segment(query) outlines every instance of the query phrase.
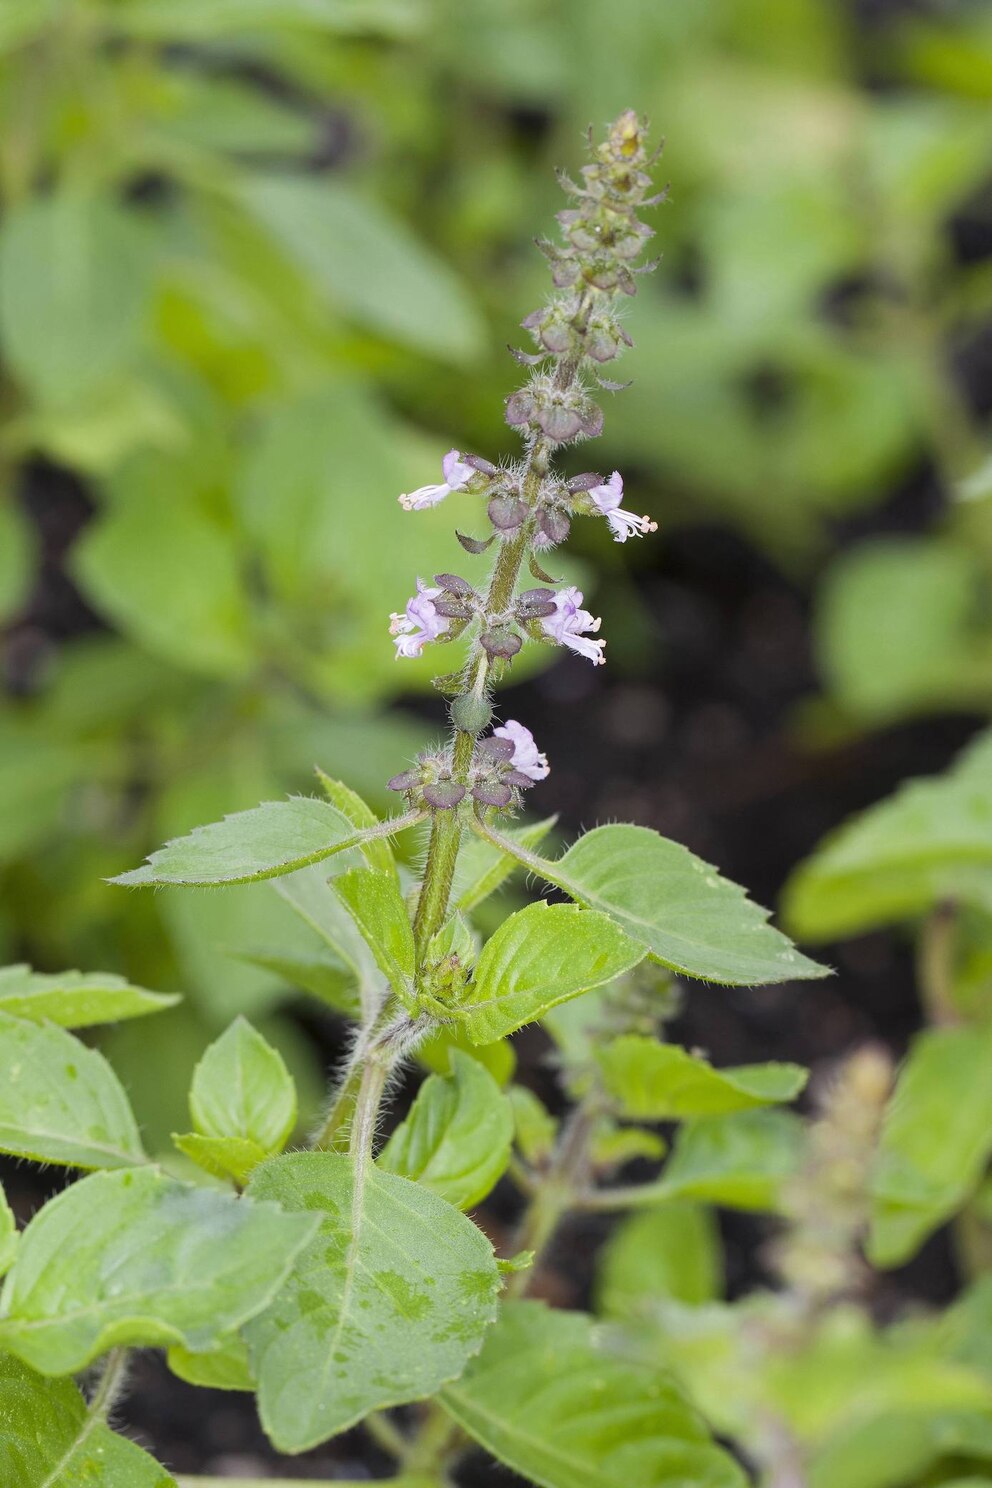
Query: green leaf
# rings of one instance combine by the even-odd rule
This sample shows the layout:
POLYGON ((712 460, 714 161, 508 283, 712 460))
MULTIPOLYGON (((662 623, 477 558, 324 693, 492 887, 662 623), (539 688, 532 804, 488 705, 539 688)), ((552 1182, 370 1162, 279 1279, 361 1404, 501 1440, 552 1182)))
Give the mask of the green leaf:
POLYGON ((598 1308, 609 1317, 630 1320, 649 1314, 658 1298, 670 1298, 693 1307, 719 1300, 723 1286, 719 1233, 712 1211, 691 1203, 677 1201, 629 1217, 613 1233, 600 1259, 597 1292, 598 1308))
POLYGON ((315 1232, 317 1221, 310 1216, 283 1214, 275 1204, 259 1203, 206 1187, 188 1187, 149 1167, 125 1172, 95 1174, 76 1183, 45 1205, 23 1231, 16 1260, 0 1294, 0 1344, 45 1374, 71 1374, 111 1348, 121 1344, 182 1345, 196 1352, 208 1351, 266 1306, 287 1276, 298 1253, 315 1232))
MULTIPOLYGON (((192 672, 217 677, 246 677, 255 659, 248 594, 241 573, 241 560, 234 534, 180 489, 129 493, 90 524, 72 550, 70 565, 72 575, 92 605, 106 620, 151 653, 192 672)), ((140 467, 133 477, 136 485, 146 472, 140 467)))
MULTIPOLYGON (((317 768, 316 772, 320 788, 331 804, 359 830, 373 828, 379 824, 379 819, 363 799, 353 790, 342 782, 333 779, 317 768)), ((387 839, 377 838, 361 843, 361 849, 370 867, 399 881, 394 855, 387 839)))
POLYGON ((15 1256, 18 1240, 18 1231, 15 1217, 6 1198, 2 1188, 0 1188, 0 1277, 9 1269, 15 1256))
POLYGON ((195 828, 189 835, 171 841, 150 856, 147 864, 110 880, 123 885, 166 885, 199 886, 246 883, 291 873, 360 843, 363 837, 342 814, 326 803, 311 797, 295 797, 286 801, 265 803, 252 809, 226 816, 222 821, 195 828))
POLYGON ((801 936, 819 940, 841 937, 915 916, 946 899, 992 907, 992 732, 982 733, 944 776, 906 782, 893 795, 856 817, 827 837, 811 858, 799 867, 785 889, 785 917, 801 936))
POLYGON ((10 1355, 0 1355, 0 1480, 6 1488, 176 1488, 175 1480, 141 1448, 111 1430, 100 1418, 89 1413, 82 1393, 71 1379, 45 1379, 10 1355))
POLYGON ((334 859, 325 867, 309 867, 281 878, 273 884, 275 892, 345 965, 352 974, 356 984, 355 1003, 367 1013, 375 1012, 381 1000, 382 978, 372 954, 342 902, 332 891, 328 879, 339 867, 343 872, 356 854, 349 852, 334 859))
POLYGON ((271 972, 290 986, 308 992, 333 1010, 349 1017, 358 1017, 360 1009, 354 974, 334 955, 320 952, 310 955, 300 952, 292 954, 281 951, 256 951, 238 953, 240 959, 271 972))
POLYGON ((450 1076, 431 1075, 422 1086, 407 1117, 394 1132, 378 1159, 379 1168, 419 1182, 461 1210, 469 1210, 485 1198, 505 1171, 510 1155, 514 1126, 511 1107, 493 1077, 474 1058, 453 1049, 450 1076))
POLYGON ((455 1421, 492 1455, 541 1488, 680 1488, 744 1488, 745 1476, 731 1458, 711 1442, 704 1423, 668 1375, 627 1361, 600 1348, 591 1321, 581 1314, 549 1310, 537 1302, 506 1303, 480 1355, 455 1384, 446 1386, 438 1398, 455 1421))
POLYGON ((244 175, 232 186, 237 200, 273 237, 311 282, 347 315, 377 333, 428 354, 459 362, 469 361, 479 352, 482 324, 466 288, 444 261, 427 249, 399 219, 345 181, 326 176, 244 175))
POLYGON ((35 1024, 0 1012, 0 1151, 78 1168, 116 1168, 145 1162, 145 1155, 128 1099, 110 1065, 98 1051, 89 1049, 71 1034, 51 1024, 35 1024))
POLYGON ((331 887, 348 912, 397 996, 408 1006, 412 1006, 412 983, 415 971, 416 955, 412 927, 406 905, 394 876, 370 868, 350 870, 332 879, 331 887))
MULTIPOLYGON (((608 915, 662 964, 682 974, 730 985, 754 985, 825 976, 828 970, 801 955, 782 934, 767 923, 767 913, 748 899, 745 892, 681 846, 646 828, 628 825, 602 826, 583 835, 562 857, 552 862, 516 848, 518 860, 585 906, 608 915)), ((510 851, 510 838, 498 838, 510 851)))
POLYGON ((195 1353, 181 1345, 175 1345, 167 1350, 167 1366, 177 1377, 195 1386, 222 1390, 253 1391, 255 1386, 250 1367, 247 1346, 241 1334, 233 1333, 224 1338, 212 1351, 195 1353))
POLYGON ((419 31, 424 16, 416 0, 128 0, 127 5, 113 7, 114 28, 128 35, 146 38, 213 43, 224 35, 263 28, 276 29, 281 33, 298 29, 325 34, 331 33, 406 37, 419 31))
POLYGON ((804 1089, 809 1072, 794 1064, 772 1063, 717 1070, 706 1060, 679 1047, 633 1033, 616 1039, 597 1052, 606 1090, 617 1101, 622 1114, 633 1119, 664 1120, 723 1115, 773 1103, 790 1101, 804 1089))
POLYGON ((194 1070, 189 1100, 191 1117, 196 1131, 206 1137, 242 1139, 254 1144, 267 1156, 280 1151, 295 1127, 297 1116, 296 1088, 281 1055, 240 1015, 206 1051, 194 1070))
POLYGON ((992 1026, 940 1029, 919 1034, 901 1071, 883 1123, 873 1184, 873 1206, 868 1252, 873 1265, 891 1266, 909 1259, 927 1235, 960 1207, 980 1179, 992 1150, 992 1026))
POLYGON ((0 968, 0 1011, 32 1021, 47 1021, 68 1028, 77 1028, 142 1016, 169 1008, 181 1000, 178 994, 155 993, 129 983, 125 978, 109 973, 85 973, 70 971, 54 974, 35 973, 24 963, 0 968))
POLYGON ((261 1419, 268 1435, 281 1451, 300 1452, 351 1426, 371 1410, 431 1396, 443 1382, 459 1374, 495 1316, 498 1279, 491 1247, 483 1234, 457 1210, 421 1186, 371 1167, 358 1194, 354 1190, 354 1167, 347 1157, 326 1153, 298 1153, 271 1160, 254 1174, 248 1191, 255 1197, 277 1200, 286 1211, 322 1212, 322 1224, 271 1307, 246 1327, 246 1335, 256 1376, 261 1419))
MULTIPOLYGON (((489 841, 480 837, 471 837, 467 836, 459 853, 453 895, 457 908, 467 913, 475 908, 498 889, 520 865, 515 856, 501 850, 489 841)), ((556 824, 557 816, 551 816, 541 821, 518 828, 508 829, 504 834, 507 839, 526 849, 536 849, 556 824)))
POLYGON ((457 1050, 467 1054, 484 1066, 502 1088, 512 1077, 516 1068, 516 1055, 512 1044, 508 1039, 481 1046, 473 1045, 463 1027, 453 1024, 438 1024, 434 1030, 415 1050, 415 1058, 423 1067, 435 1073, 446 1074, 450 1072, 453 1052, 457 1050))
POLYGON ((532 1164, 543 1162, 549 1157, 554 1148, 559 1124, 536 1095, 529 1088, 519 1085, 512 1085, 507 1092, 510 1102, 514 1120, 514 1141, 526 1161, 532 1164))
POLYGON ((207 1137, 195 1132, 172 1134, 172 1140, 177 1149, 205 1171, 216 1177, 233 1180, 239 1185, 244 1185, 252 1171, 271 1154, 251 1139, 232 1137, 207 1137))
POLYGON ((147 238, 135 214, 107 197, 68 192, 34 196, 6 213, 0 239, 0 335, 10 367, 42 402, 67 404, 127 369, 139 351, 148 298, 150 257, 147 238))
POLYGON ((541 900, 507 918, 483 948, 473 978, 456 1010, 474 1043, 487 1044, 533 1021, 555 1005, 608 982, 643 959, 644 948, 629 939, 606 915, 567 905, 551 905, 541 900))

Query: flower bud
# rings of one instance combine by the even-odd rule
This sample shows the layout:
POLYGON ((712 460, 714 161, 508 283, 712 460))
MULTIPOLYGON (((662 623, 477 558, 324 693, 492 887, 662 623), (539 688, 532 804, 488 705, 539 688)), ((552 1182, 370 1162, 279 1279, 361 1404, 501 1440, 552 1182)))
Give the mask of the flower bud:
POLYGON ((484 632, 480 638, 480 643, 490 656, 499 657, 507 659, 511 658, 521 650, 523 642, 520 636, 506 626, 498 626, 484 632))
POLYGON ((488 726, 492 716, 492 708, 486 699, 477 697, 469 692, 454 699, 450 709, 450 716, 453 726, 461 732, 477 736, 488 726))

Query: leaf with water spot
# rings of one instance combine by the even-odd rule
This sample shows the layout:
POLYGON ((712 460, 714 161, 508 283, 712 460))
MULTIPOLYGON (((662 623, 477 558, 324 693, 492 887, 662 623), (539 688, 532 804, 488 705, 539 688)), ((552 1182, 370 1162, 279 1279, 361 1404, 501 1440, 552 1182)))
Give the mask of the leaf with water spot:
POLYGON ((270 1306, 244 1329, 258 1386, 259 1411, 266 1432, 280 1451, 301 1452, 352 1426, 373 1410, 432 1396, 442 1383, 457 1377, 480 1345, 496 1314, 498 1275, 491 1245, 479 1229, 450 1204, 416 1183, 369 1167, 356 1199, 354 1165, 348 1157, 315 1152, 289 1154, 266 1163, 252 1175, 248 1195, 278 1202, 286 1211, 321 1215, 320 1228, 298 1258, 287 1281, 270 1306))

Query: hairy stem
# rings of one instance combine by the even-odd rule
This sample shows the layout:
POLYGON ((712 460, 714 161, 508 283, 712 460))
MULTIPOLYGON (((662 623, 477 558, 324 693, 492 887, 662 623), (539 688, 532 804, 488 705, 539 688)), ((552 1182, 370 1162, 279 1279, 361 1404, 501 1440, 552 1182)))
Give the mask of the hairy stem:
POLYGON ((88 1403, 88 1416, 96 1420, 105 1421, 121 1393, 125 1382, 129 1357, 129 1349, 122 1346, 113 1349, 107 1354, 103 1369, 88 1403))

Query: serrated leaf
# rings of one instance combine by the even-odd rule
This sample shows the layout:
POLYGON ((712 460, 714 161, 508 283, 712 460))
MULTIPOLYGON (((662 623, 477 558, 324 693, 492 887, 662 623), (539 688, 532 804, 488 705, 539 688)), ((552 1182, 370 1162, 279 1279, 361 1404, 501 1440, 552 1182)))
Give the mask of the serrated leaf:
POLYGON ((944 775, 905 783, 896 792, 829 835, 813 855, 798 868, 784 891, 784 913, 798 934, 819 940, 844 936, 918 915, 945 899, 992 907, 992 731, 984 732, 944 775))
POLYGON ((9 1269, 15 1256, 18 1239, 18 1231, 15 1217, 6 1198, 4 1191, 0 1187, 0 1277, 9 1269))
POLYGON ((164 885, 201 886, 246 883, 288 874, 361 843, 364 837, 341 813, 325 802, 309 797, 299 797, 280 802, 269 802, 196 829, 151 854, 146 865, 118 876, 110 881, 126 885, 164 885))
MULTIPOLYGON (((551 862, 518 848, 514 850, 518 860, 581 904, 610 916, 628 935, 664 965, 682 974, 728 985, 754 985, 825 976, 829 972, 794 949, 790 941, 767 922, 767 912, 748 899, 746 893, 685 848, 647 828, 628 825, 602 826, 583 835, 561 858, 551 862)), ((509 845, 510 839, 499 836, 498 842, 509 845)))
POLYGON ((89 1049, 71 1034, 52 1024, 37 1024, 0 1013, 0 1151, 71 1167, 88 1168, 116 1168, 143 1163, 146 1159, 128 1099, 111 1067, 98 1051, 89 1049))
POLYGON ((708 1061, 677 1046, 632 1033, 613 1040, 597 1054, 607 1092, 617 1101, 622 1114, 633 1119, 666 1120, 721 1115, 794 1099, 805 1086, 809 1074, 797 1064, 771 1063, 716 1070, 708 1061))
POLYGON ((0 1011, 32 1021, 47 1021, 66 1028, 77 1028, 142 1016, 167 1009, 182 1000, 178 994, 155 993, 129 983, 125 978, 109 973, 85 973, 70 971, 54 974, 36 973, 23 963, 0 968, 0 1011))
POLYGON ((0 1480, 6 1488, 176 1488, 175 1480, 141 1448, 111 1430, 104 1422, 90 1415, 80 1390, 71 1379, 48 1379, 39 1375, 11 1355, 0 1355, 0 1480))
POLYGON ((483 948, 472 980, 456 1010, 474 1043, 489 1043, 538 1018, 555 1005, 608 982, 643 959, 645 951, 604 914, 567 905, 551 905, 541 900, 507 918, 483 948))
MULTIPOLYGON (((379 819, 363 799, 347 785, 330 777, 318 767, 316 773, 320 787, 329 802, 359 830, 372 828, 379 824, 379 819)), ((363 843, 360 848, 370 867, 391 876, 398 881, 395 859, 388 840, 379 837, 363 843)))
POLYGON ((255 1388, 246 1344, 240 1333, 232 1333, 220 1342, 217 1347, 207 1352, 194 1353, 181 1345, 175 1345, 167 1350, 167 1363, 170 1370, 179 1378, 193 1385, 205 1388, 251 1392, 255 1388))
MULTIPOLYGON (((471 911, 497 890, 519 866, 517 859, 481 837, 469 838, 467 833, 458 857, 453 895, 457 908, 465 912, 471 911)), ((558 817, 552 816, 541 821, 518 828, 509 829, 504 835, 523 848, 532 850, 539 846, 556 824, 558 817)))
POLYGON ((247 1140, 267 1156, 280 1151, 296 1125, 297 1105, 295 1085, 280 1054, 241 1016, 207 1049, 194 1070, 189 1099, 190 1113, 196 1131, 206 1138, 247 1140))
POLYGON ((442 1406, 471 1437, 509 1467, 542 1488, 685 1488, 744 1488, 745 1476, 730 1456, 712 1443, 703 1421, 668 1374, 629 1362, 600 1348, 590 1319, 581 1314, 549 1310, 537 1302, 507 1302, 479 1357, 456 1383, 445 1387, 439 1396, 442 1406))
POLYGON ((469 1210, 485 1198, 505 1171, 510 1155, 514 1126, 510 1105, 494 1079, 479 1062, 455 1049, 451 1053, 451 1076, 431 1075, 423 1084, 406 1119, 396 1129, 377 1160, 381 1169, 419 1182, 461 1210, 469 1210))
POLYGON ((992 1150, 992 1024, 976 1027, 931 1030, 918 1036, 901 1071, 884 1119, 873 1182, 873 1201, 868 1253, 874 1265, 891 1267, 908 1259, 931 1231, 957 1210, 980 1179, 992 1150))
POLYGON ((396 995, 408 1005, 412 1006, 412 982, 415 971, 416 955, 412 928, 406 905, 394 875, 367 868, 351 870, 332 879, 331 887, 344 906, 396 995))
POLYGON ((612 1234, 600 1260, 597 1287, 598 1308, 611 1318, 630 1319, 650 1315, 659 1298, 670 1298, 693 1307, 720 1299, 722 1282, 719 1231, 712 1211, 695 1204, 676 1201, 630 1216, 612 1234))
POLYGON ((322 1213, 321 1227, 298 1260, 289 1279, 269 1309, 247 1326, 246 1336, 258 1385, 259 1410, 267 1433, 280 1451, 301 1452, 354 1424, 371 1410, 431 1396, 443 1382, 459 1374, 495 1316, 498 1277, 490 1243, 470 1221, 426 1188, 371 1168, 355 1202, 353 1165, 347 1157, 326 1153, 295 1153, 270 1161, 252 1177, 249 1194, 279 1202, 285 1210, 322 1213))
POLYGON ((77 1372, 102 1353, 120 1344, 182 1345, 196 1352, 208 1351, 267 1305, 285 1279, 297 1254, 315 1232, 317 1221, 301 1214, 285 1214, 274 1204, 253 1202, 212 1188, 187 1187, 149 1167, 123 1172, 93 1174, 62 1192, 37 1212, 21 1236, 17 1257, 0 1293, 0 1345, 46 1375, 77 1372))

